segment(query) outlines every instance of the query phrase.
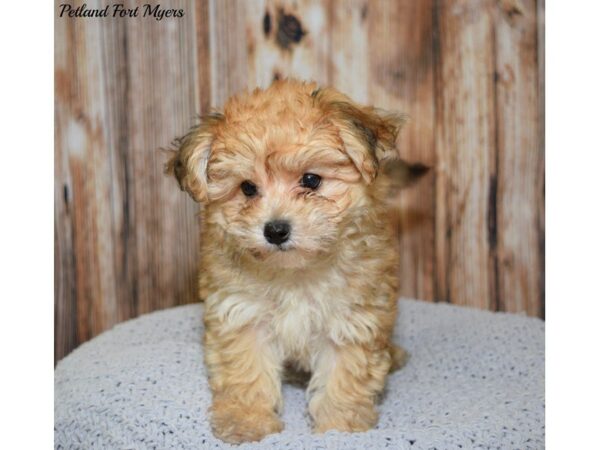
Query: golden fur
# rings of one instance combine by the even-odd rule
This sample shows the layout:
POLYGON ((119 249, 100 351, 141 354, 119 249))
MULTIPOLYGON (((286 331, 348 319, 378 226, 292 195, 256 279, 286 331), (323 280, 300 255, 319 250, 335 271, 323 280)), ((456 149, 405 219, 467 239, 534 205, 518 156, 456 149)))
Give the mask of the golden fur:
POLYGON ((180 140, 167 168, 194 199, 203 203, 200 296, 205 302, 205 356, 213 398, 211 422, 215 436, 232 443, 258 440, 284 428, 277 414, 281 407, 281 382, 285 366, 312 374, 308 383, 309 409, 316 433, 328 430, 365 431, 377 422, 376 400, 392 367, 401 365, 407 355, 390 341, 396 315, 398 261, 386 204, 390 182, 379 166, 396 155, 395 139, 403 118, 355 104, 349 98, 331 88, 318 89, 315 84, 288 80, 275 82, 270 88, 237 95, 228 101, 222 114, 211 114, 180 140), (268 243, 262 233, 266 221, 284 218, 292 223, 290 242, 277 246, 268 243), (304 173, 315 173, 323 178, 316 191, 299 185, 304 173), (247 179, 257 186, 258 194, 247 198, 239 186, 247 179))

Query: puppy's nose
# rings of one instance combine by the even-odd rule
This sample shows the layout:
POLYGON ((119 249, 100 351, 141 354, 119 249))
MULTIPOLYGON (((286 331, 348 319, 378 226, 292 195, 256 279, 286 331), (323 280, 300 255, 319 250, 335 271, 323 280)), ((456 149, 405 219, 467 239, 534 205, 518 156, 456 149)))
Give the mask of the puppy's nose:
POLYGON ((289 238, 291 230, 291 226, 288 221, 282 220, 275 220, 269 222, 265 224, 264 231, 264 235, 267 241, 272 244, 279 245, 287 241, 289 238))

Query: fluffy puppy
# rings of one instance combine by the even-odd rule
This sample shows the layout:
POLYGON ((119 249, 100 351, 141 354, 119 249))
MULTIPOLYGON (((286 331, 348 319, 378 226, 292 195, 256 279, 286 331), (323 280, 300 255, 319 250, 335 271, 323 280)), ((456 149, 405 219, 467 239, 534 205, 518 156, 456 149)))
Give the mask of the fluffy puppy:
POLYGON ((210 419, 215 436, 232 443, 259 440, 284 428, 277 414, 282 405, 281 385, 284 368, 291 367, 311 374, 308 385, 309 409, 316 433, 333 429, 352 432, 369 430, 377 422, 376 400, 392 367, 401 365, 406 354, 391 341, 396 312, 398 262, 386 202, 391 186, 425 172, 422 165, 410 166, 397 161, 383 167, 386 160, 396 158, 395 140, 403 118, 358 105, 336 90, 298 81, 277 81, 269 88, 235 96, 226 103, 223 113, 208 115, 178 143, 166 171, 175 175, 183 189, 202 205, 200 297, 205 300, 205 357, 213 399, 210 419), (385 174, 396 174, 395 181, 385 174))

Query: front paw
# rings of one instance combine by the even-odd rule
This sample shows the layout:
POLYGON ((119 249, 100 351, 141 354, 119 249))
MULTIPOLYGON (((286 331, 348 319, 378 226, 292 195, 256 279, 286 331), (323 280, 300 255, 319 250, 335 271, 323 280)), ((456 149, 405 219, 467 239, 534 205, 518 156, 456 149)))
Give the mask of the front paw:
POLYGON ((327 410, 320 411, 313 413, 314 421, 314 427, 313 429, 315 433, 323 433, 329 430, 333 430, 349 432, 362 432, 367 431, 373 427, 377 422, 378 416, 377 412, 373 406, 369 405, 365 405, 354 408, 344 409, 339 409, 326 408, 327 410))
POLYGON ((212 405, 211 425, 214 435, 218 438, 228 443, 237 444, 245 442, 259 441, 269 434, 281 432, 283 428, 283 424, 274 411, 244 406, 236 404, 227 404, 223 402, 219 402, 212 405))

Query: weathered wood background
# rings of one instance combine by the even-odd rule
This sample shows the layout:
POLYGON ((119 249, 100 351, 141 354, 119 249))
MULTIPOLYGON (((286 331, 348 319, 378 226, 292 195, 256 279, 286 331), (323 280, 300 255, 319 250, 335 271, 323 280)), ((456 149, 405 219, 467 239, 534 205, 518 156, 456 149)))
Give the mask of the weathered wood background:
MULTIPOLYGON (((198 239, 197 206, 162 174, 164 157, 158 150, 186 131, 196 116, 222 104, 232 94, 251 86, 266 86, 276 77, 293 76, 335 86, 361 102, 408 113, 412 118, 399 138, 399 151, 404 158, 432 165, 434 172, 402 195, 402 213, 398 221, 402 259, 400 276, 403 296, 544 316, 544 0, 402 0, 394 1, 343 0, 251 1, 215 0, 207 1, 167 2, 169 7, 184 9, 184 18, 64 18, 55 17, 55 356, 58 360, 79 344, 118 322, 157 309, 195 301, 198 239)), ((103 7, 106 3, 87 0, 88 8, 103 7)))

